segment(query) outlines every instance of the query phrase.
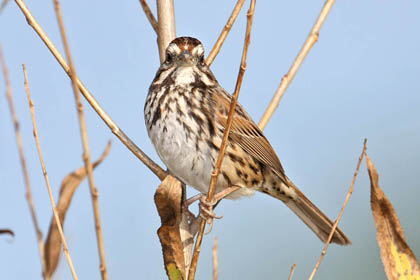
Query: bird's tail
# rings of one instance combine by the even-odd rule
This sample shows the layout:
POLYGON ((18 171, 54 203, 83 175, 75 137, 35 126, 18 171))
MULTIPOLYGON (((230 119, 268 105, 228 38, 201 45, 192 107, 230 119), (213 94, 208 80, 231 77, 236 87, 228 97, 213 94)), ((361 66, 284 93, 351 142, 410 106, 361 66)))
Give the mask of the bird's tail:
MULTIPOLYGON (((317 207, 288 179, 288 194, 286 197, 283 193, 272 191, 267 192, 271 195, 281 200, 304 222, 319 238, 322 242, 326 242, 333 226, 333 222, 317 207)), ((341 245, 348 245, 352 243, 347 236, 337 227, 332 238, 331 242, 341 245)))

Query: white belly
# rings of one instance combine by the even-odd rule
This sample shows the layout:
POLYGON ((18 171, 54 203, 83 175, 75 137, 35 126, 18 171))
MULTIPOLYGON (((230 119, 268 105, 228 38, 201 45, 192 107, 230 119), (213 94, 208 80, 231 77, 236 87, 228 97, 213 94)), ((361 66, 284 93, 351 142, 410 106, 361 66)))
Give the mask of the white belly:
MULTIPOLYGON (((211 178, 211 174, 214 168, 213 161, 210 149, 205 141, 201 141, 199 147, 200 152, 197 151, 195 135, 190 137, 186 134, 184 127, 177 121, 174 113, 170 113, 165 120, 166 129, 163 129, 163 123, 159 120, 148 133, 160 158, 165 164, 171 173, 186 184, 193 187, 202 193, 207 194, 211 178)), ((231 194, 225 198, 232 199, 236 199, 245 196, 249 196, 254 194, 255 190, 244 187, 231 194)), ((219 176, 216 188, 216 194, 228 186, 222 176, 219 176)), ((217 153, 213 154, 213 158, 217 158, 217 153)), ((194 126, 194 123, 188 122, 189 125, 194 126)))
POLYGON ((163 124, 159 120, 149 133, 151 139, 159 156, 168 168, 171 173, 180 179, 185 183, 195 188, 203 193, 207 193, 208 187, 210 182, 210 178, 213 167, 211 161, 211 157, 208 150, 204 145, 200 145, 200 149, 204 153, 199 153, 196 148, 196 138, 193 134, 190 138, 186 133, 185 130, 177 120, 175 114, 171 112, 168 116, 165 122, 166 129, 163 129, 163 124))

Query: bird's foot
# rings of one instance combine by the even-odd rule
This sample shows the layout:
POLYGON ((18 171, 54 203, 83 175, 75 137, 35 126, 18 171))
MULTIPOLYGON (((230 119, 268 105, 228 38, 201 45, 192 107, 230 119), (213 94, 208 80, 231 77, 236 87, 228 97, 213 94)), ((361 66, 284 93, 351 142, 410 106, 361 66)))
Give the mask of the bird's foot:
POLYGON ((207 224, 209 224, 209 229, 206 233, 206 234, 210 233, 213 227, 213 223, 214 219, 220 219, 224 217, 222 216, 217 216, 213 211, 214 206, 222 199, 217 199, 215 196, 212 200, 208 201, 206 195, 202 195, 200 199, 199 206, 200 211, 199 216, 206 221, 207 224))
POLYGON ((212 229, 214 219, 220 219, 224 216, 218 216, 213 212, 213 208, 218 204, 218 202, 233 192, 241 188, 237 186, 232 186, 225 189, 220 192, 216 193, 210 201, 208 200, 207 195, 203 194, 198 194, 186 200, 183 204, 183 209, 187 214, 189 218, 190 224, 199 218, 204 219, 210 226, 208 231, 206 234, 210 233, 212 229), (188 209, 189 206, 199 199, 199 213, 197 217, 188 209))

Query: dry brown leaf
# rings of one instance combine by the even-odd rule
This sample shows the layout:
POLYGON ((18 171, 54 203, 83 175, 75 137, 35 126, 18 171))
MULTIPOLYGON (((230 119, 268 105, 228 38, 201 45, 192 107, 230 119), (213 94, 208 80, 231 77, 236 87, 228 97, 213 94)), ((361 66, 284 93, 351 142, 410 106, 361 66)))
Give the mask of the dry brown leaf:
POLYGON ((0 14, 1 14, 7 5, 9 1, 10 0, 3 0, 0 6, 0 14))
POLYGON ((388 279, 404 279, 420 280, 420 271, 417 260, 410 248, 405 241, 404 234, 397 216, 392 205, 380 187, 378 180, 378 174, 375 167, 369 157, 366 154, 367 165, 371 183, 371 204, 372 212, 376 226, 378 244, 380 245, 381 257, 388 279))
MULTIPOLYGON (((57 206, 58 215, 63 226, 66 213, 71 203, 73 195, 77 188, 86 176, 86 170, 84 166, 67 175, 63 180, 60 189, 59 199, 57 206)), ((61 252, 62 244, 55 220, 52 218, 44 249, 44 253, 46 265, 46 275, 50 277, 56 269, 61 252)), ((111 145, 109 141, 103 153, 99 159, 93 163, 92 167, 95 168, 104 160, 109 153, 111 145)))
POLYGON ((180 225, 182 217, 181 213, 182 195, 182 185, 180 181, 169 175, 162 181, 155 194, 155 203, 161 219, 161 226, 158 231, 158 235, 161 243, 163 253, 165 268, 168 275, 169 279, 185 279, 185 264, 183 250, 184 248, 180 233, 180 225))

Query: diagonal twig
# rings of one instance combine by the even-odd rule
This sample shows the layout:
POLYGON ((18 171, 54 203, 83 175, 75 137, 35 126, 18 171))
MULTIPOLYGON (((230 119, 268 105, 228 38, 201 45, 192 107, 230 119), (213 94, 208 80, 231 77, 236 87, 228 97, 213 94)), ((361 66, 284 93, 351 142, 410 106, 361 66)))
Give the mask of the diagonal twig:
MULTIPOLYGON (((160 179, 162 180, 166 177, 167 173, 144 153, 117 125, 104 110, 83 84, 78 77, 75 77, 79 88, 82 94, 92 107, 105 123, 123 144, 139 159, 160 179)), ((28 23, 38 35, 68 75, 70 75, 70 70, 66 62, 63 57, 40 26, 22 0, 14 0, 25 16, 28 23)))
POLYGON ((42 274, 45 280, 46 279, 45 270, 44 245, 42 234, 37 220, 35 208, 33 200, 32 193, 29 176, 24 153, 22 137, 20 130, 20 125, 15 110, 12 96, 12 92, 7 67, 3 55, 1 45, 0 47, 0 60, 6 85, 6 95, 14 127, 19 156, 23 174, 24 178, 25 188, 26 193, 25 195, 29 208, 37 239, 39 250, 42 268, 42 274))
POLYGON ((73 278, 73 279, 77 280, 78 278, 74 268, 65 237, 63 231, 62 227, 57 211, 55 202, 53 197, 48 175, 45 166, 39 139, 35 115, 33 102, 31 98, 29 89, 28 80, 26 69, 25 65, 23 63, 23 69, 25 80, 25 88, 27 95, 30 110, 31 114, 33 128, 33 132, 41 166, 48 192, 53 212, 54 217, 63 243, 63 250, 70 268, 73 278))
POLYGON ((142 7, 145 14, 149 21, 152 26, 152 27, 157 34, 158 34, 158 23, 151 10, 146 0, 141 0, 139 1, 142 7))
POLYGON ((99 207, 98 192, 94 182, 93 172, 93 168, 91 160, 89 144, 85 118, 83 110, 84 110, 76 80, 76 71, 73 63, 70 49, 65 31, 61 12, 61 8, 58 0, 53 0, 57 19, 66 55, 70 71, 70 78, 72 83, 72 87, 75 98, 79 122, 83 151, 83 160, 85 165, 91 196, 94 215, 94 219, 98 250, 100 261, 100 270, 102 279, 104 280, 108 279, 106 264, 104 244, 100 216, 99 207))
POLYGON ((318 41, 319 35, 320 30, 323 24, 331 9, 335 2, 335 0, 326 0, 326 1, 313 27, 300 51, 292 65, 289 70, 287 74, 283 76, 282 80, 277 90, 260 121, 258 125, 262 131, 272 116, 285 92, 293 79, 304 60, 314 44, 318 41))
POLYGON ((236 19, 240 12, 245 1, 246 0, 238 0, 227 22, 224 27, 215 44, 213 48, 209 54, 206 60, 206 64, 209 66, 212 64, 215 58, 218 54, 221 48, 236 19))
POLYGON ((362 152, 359 158, 355 173, 354 174, 352 181, 347 194, 344 201, 338 216, 332 227, 331 231, 320 256, 317 263, 314 268, 308 280, 312 280, 323 259, 325 255, 333 235, 343 214, 345 208, 354 189, 354 184, 356 180, 363 158, 366 154, 367 144, 367 138, 366 140, 365 138, 362 152))
MULTIPOLYGON (((211 179, 209 189, 207 196, 207 201, 210 202, 213 198, 215 191, 217 179, 220 172, 221 166, 226 148, 230 129, 232 123, 236 105, 246 67, 246 62, 248 49, 250 41, 250 37, 255 6, 255 0, 251 0, 250 7, 247 14, 247 25, 242 56, 241 63, 236 84, 235 89, 231 102, 227 121, 222 141, 218 155, 217 161, 214 169, 211 175, 211 179)), ((190 280, 194 280, 197 265, 206 222, 203 218, 200 224, 200 229, 196 241, 194 249, 193 257, 189 271, 188 278, 190 280)))

